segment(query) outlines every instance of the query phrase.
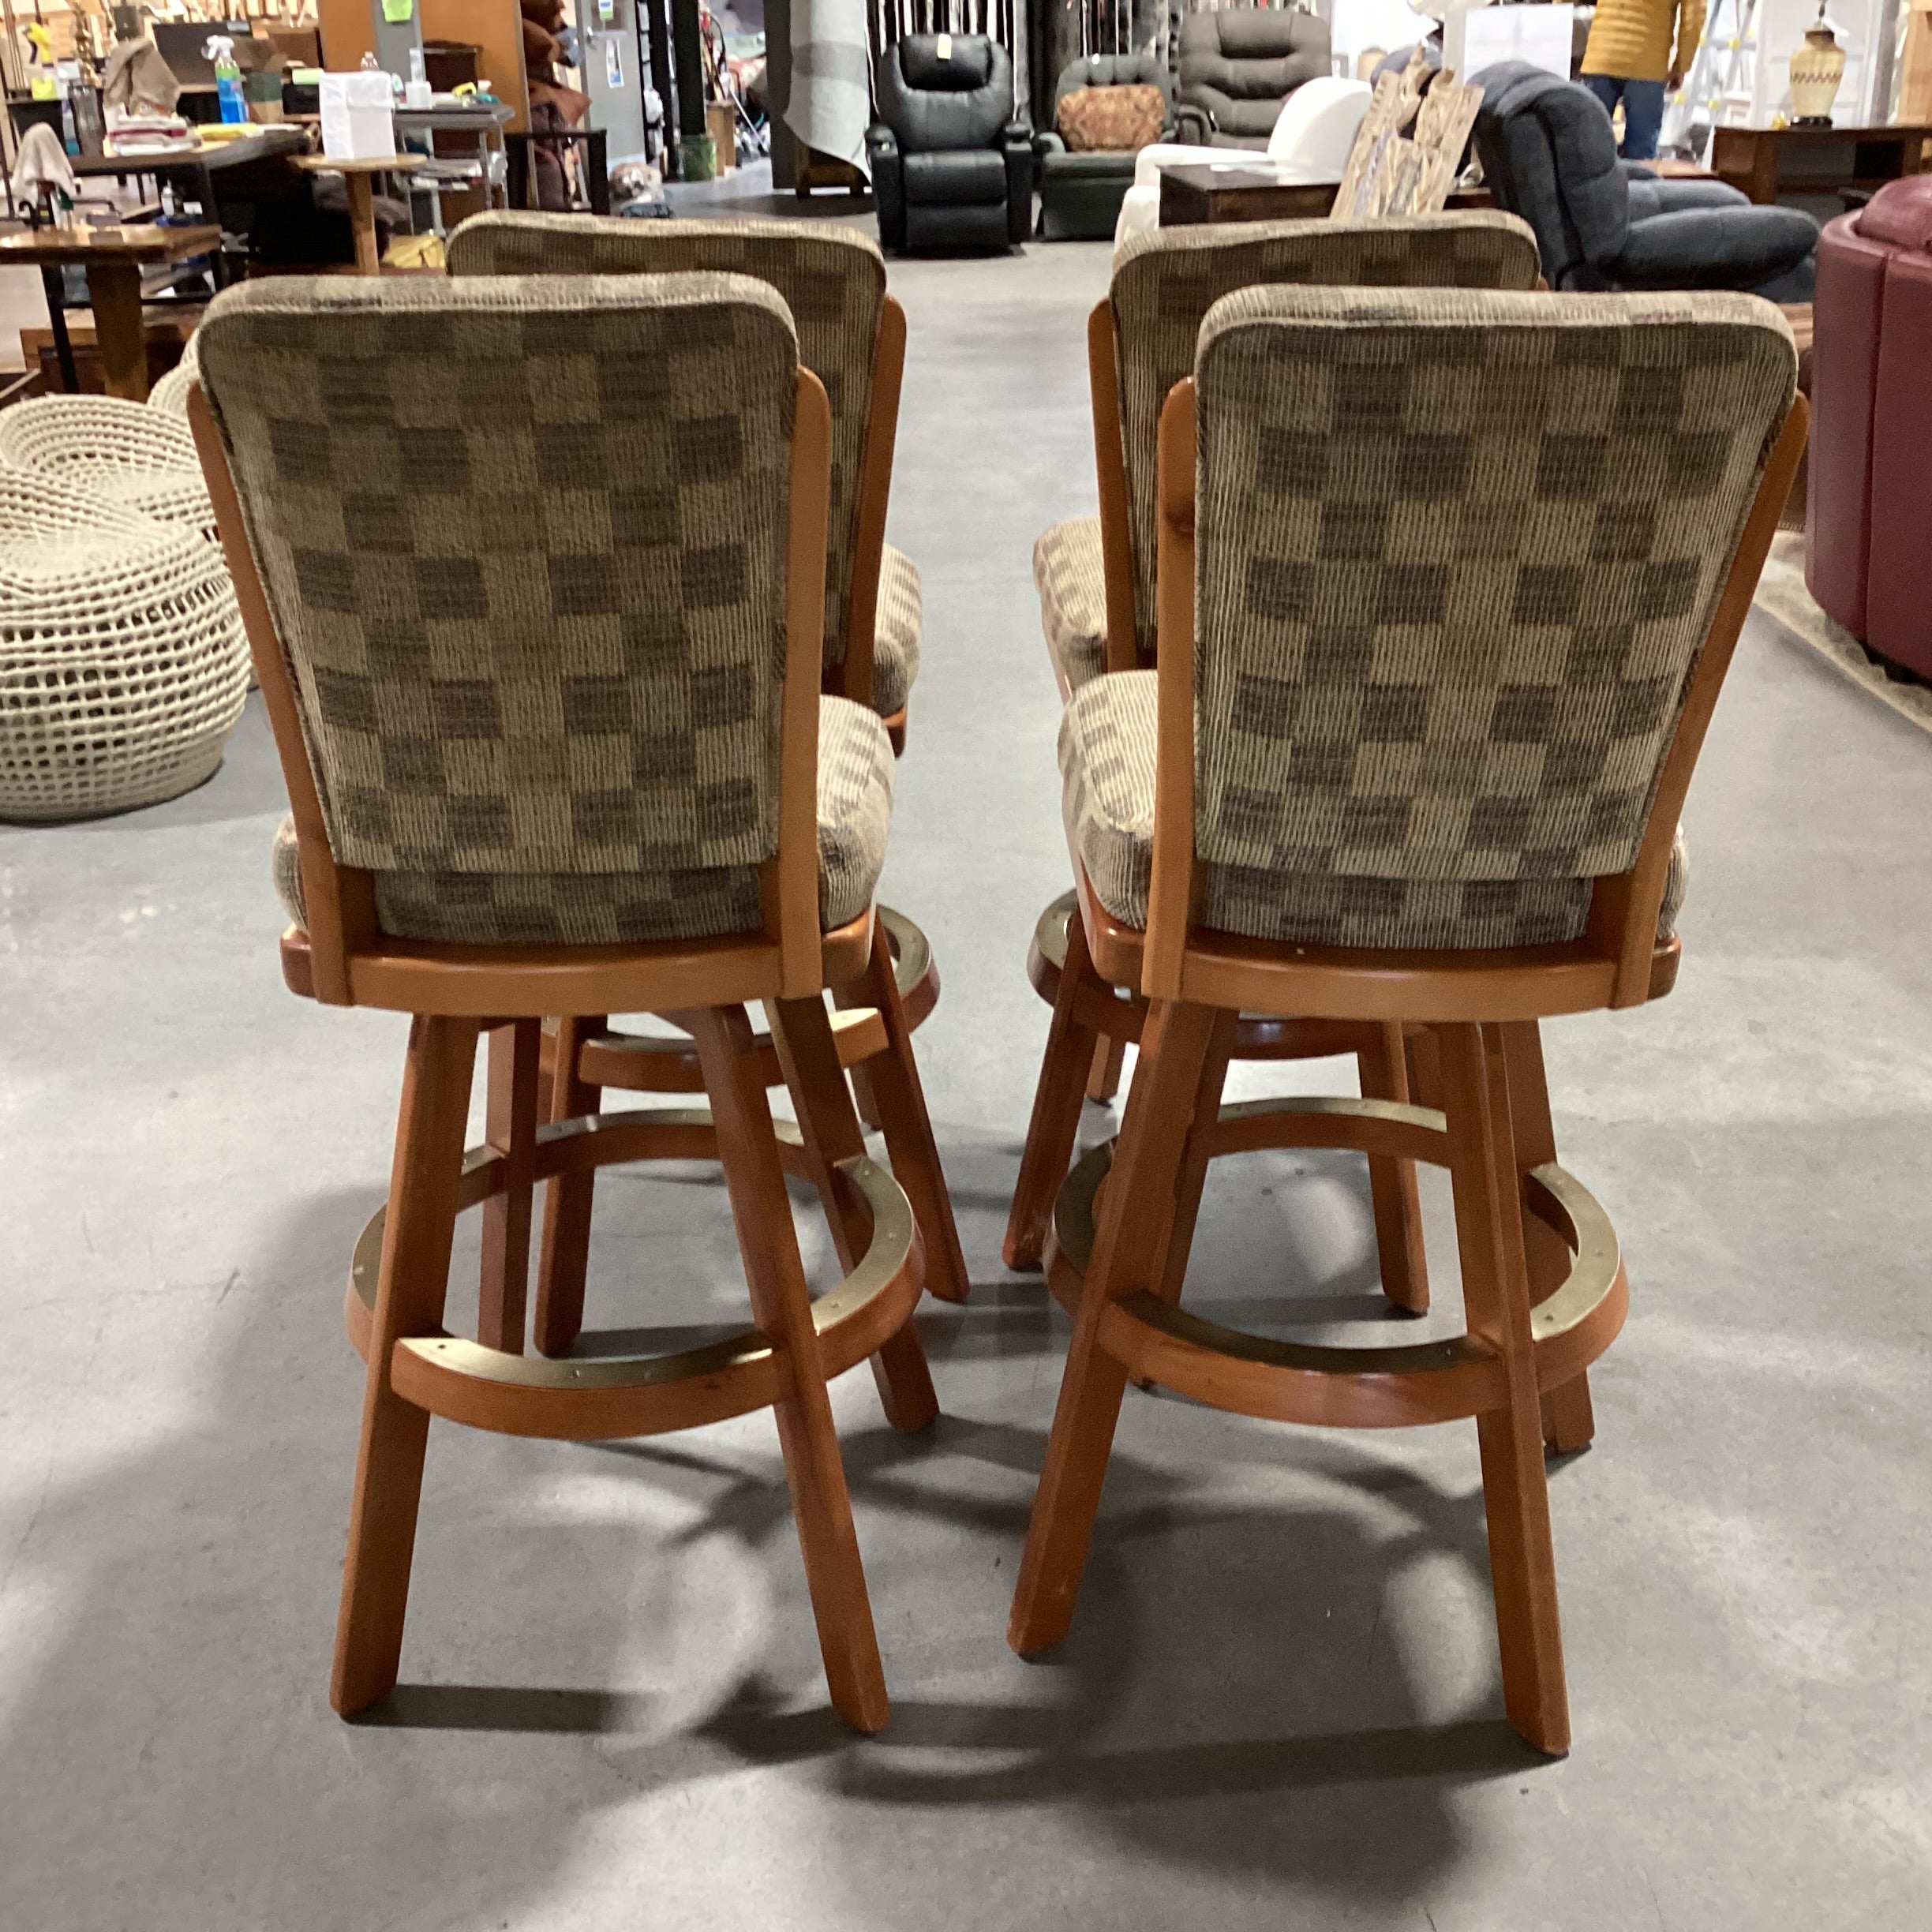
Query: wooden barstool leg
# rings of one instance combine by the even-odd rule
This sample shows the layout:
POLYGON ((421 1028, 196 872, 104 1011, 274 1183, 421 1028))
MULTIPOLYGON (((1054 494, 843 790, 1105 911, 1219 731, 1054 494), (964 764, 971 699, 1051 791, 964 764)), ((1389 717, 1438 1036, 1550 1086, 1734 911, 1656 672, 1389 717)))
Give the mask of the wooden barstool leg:
POLYGON ((1084 931, 1077 914, 1069 920, 1067 952, 1058 986, 1002 1249, 1003 1260, 1010 1269, 1028 1269, 1039 1266, 1053 1207, 1071 1165, 1088 1072, 1099 1050, 1095 1034, 1075 1017, 1081 983, 1093 977, 1084 931))
POLYGON ((1503 1365, 1506 1402, 1477 1417, 1506 1712, 1513 1727, 1536 1749, 1554 1756, 1568 1751, 1570 1732, 1522 1225, 1520 1176, 1511 1125, 1511 1096, 1501 1028, 1465 1024, 1439 1029, 1466 1314, 1470 1333, 1496 1352, 1503 1365))
MULTIPOLYGON (((791 1093, 810 1172, 823 1204, 842 1269, 849 1275, 871 1239, 870 1224, 863 1210, 837 1186, 833 1170, 838 1162, 865 1154, 863 1137, 821 995, 766 1003, 771 1034, 791 1093)), ((911 1318, 871 1360, 882 1404, 891 1425, 904 1432, 915 1432, 929 1426, 939 1413, 937 1398, 916 1330, 911 1318)))
MULTIPOLYGON (((1502 1027, 1518 1163, 1524 1171, 1557 1159, 1539 1026, 1535 1021, 1509 1023, 1502 1027)), ((1593 1407, 1586 1373, 1579 1373, 1568 1382, 1544 1391, 1541 1399, 1544 1440, 1548 1450, 1561 1454, 1586 1447, 1594 1435, 1593 1407)), ((1530 1214, 1523 1219, 1532 1306, 1548 1299, 1566 1280, 1574 1259, 1566 1242, 1538 1217, 1530 1214)))
POLYGON ((964 1303, 970 1291, 968 1275, 897 983, 894 964, 883 926, 876 920, 867 968, 855 983, 865 1003, 878 1009, 886 1035, 886 1049, 866 1064, 893 1174, 908 1197, 924 1244, 928 1290, 943 1300, 964 1303))
POLYGON ((1212 1009, 1161 1000, 1150 1008, 1067 1359, 1009 1618, 1008 1642, 1022 1656, 1048 1648, 1063 1638, 1070 1623, 1125 1385, 1126 1369, 1099 1347, 1099 1321, 1109 1301, 1152 1284, 1160 1241, 1170 1219, 1183 1146, 1218 1017, 1212 1009))
POLYGON ((1118 1094, 1123 1071, 1127 1042, 1120 1037, 1107 1037, 1098 1040, 1091 1058, 1085 1090, 1087 1099, 1103 1104, 1111 1102, 1118 1094))
POLYGON ((733 1008, 695 1010, 672 1016, 695 1039, 717 1127, 718 1145, 755 1320, 784 1360, 786 1393, 773 1406, 831 1700, 840 1714, 856 1728, 871 1732, 884 1728, 889 1713, 878 1645, 825 1377, 770 1115, 744 1010, 733 1008))
MULTIPOLYGON (((1429 1290, 1415 1163, 1408 1159, 1370 1155, 1368 1162, 1383 1294, 1395 1306, 1419 1316, 1429 1309, 1429 1290)), ((1361 1097, 1407 1103, 1410 1099, 1409 1070, 1402 1027, 1398 1022, 1368 1028, 1357 1055, 1361 1097)))
POLYGON ((505 1186, 487 1200, 483 1208, 478 1339, 484 1346, 515 1354, 524 1353, 530 1243, 532 1219, 535 1130, 538 1118, 538 1068, 541 1022, 525 1019, 490 1029, 488 1047, 486 1140, 504 1162, 505 1186))
MULTIPOLYGON (((545 1356, 567 1355, 582 1331, 593 1193, 593 1172, 556 1175, 546 1183, 534 1329, 535 1346, 545 1356)), ((606 1016, 560 1017, 556 1038, 549 1118, 554 1123, 596 1112, 601 1103, 601 1088, 582 1080, 579 1069, 583 1039, 606 1026, 606 1016)))
POLYGON ((350 1717, 386 1696, 396 1683, 430 1414, 396 1395, 391 1384, 391 1358, 399 1338, 435 1334, 442 1324, 478 1028, 477 1020, 418 1015, 412 1019, 367 1365, 365 1390, 330 1696, 337 1713, 350 1717))

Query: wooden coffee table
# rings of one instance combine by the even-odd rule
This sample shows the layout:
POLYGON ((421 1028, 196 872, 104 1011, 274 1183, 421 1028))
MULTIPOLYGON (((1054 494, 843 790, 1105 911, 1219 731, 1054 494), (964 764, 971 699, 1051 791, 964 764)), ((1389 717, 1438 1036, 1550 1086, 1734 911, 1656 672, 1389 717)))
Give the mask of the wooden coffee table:
MULTIPOLYGON (((1188 163, 1160 169, 1159 223, 1162 227, 1320 218, 1330 214, 1340 182, 1335 174, 1256 157, 1226 163, 1188 163)), ((1486 189, 1452 193, 1447 204, 1450 209, 1484 208, 1494 204, 1486 189)))
POLYGON ((38 230, 0 238, 0 264, 40 266, 63 380, 70 391, 79 388, 65 320, 65 295, 60 271, 76 264, 84 268, 106 388, 109 395, 144 401, 149 392, 142 317, 141 267, 168 264, 219 249, 222 230, 211 224, 183 227, 152 225, 38 230))
POLYGON ((1886 182, 1923 170, 1926 143, 1932 135, 1932 123, 1903 123, 1875 126, 1754 128, 1720 127, 1715 129, 1709 164, 1718 178, 1743 191, 1754 203, 1769 204, 1791 193, 1831 195, 1845 188, 1876 188, 1886 182))

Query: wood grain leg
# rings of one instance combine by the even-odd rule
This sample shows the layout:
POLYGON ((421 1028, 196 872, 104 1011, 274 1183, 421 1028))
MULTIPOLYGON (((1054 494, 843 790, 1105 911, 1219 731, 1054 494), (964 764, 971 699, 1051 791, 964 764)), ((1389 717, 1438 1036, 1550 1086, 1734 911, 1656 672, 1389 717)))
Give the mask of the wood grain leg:
MULTIPOLYGON (((870 1244, 872 1230, 864 1211, 837 1186, 833 1170, 838 1162, 865 1154, 863 1132, 848 1088, 822 997, 766 1002, 772 1036, 791 1093, 811 1175, 822 1200, 843 1271, 850 1275, 870 1244)), ((882 1406, 891 1425, 905 1433, 928 1428, 938 1414, 938 1404, 916 1329, 911 1319, 871 1360, 882 1406)))
MULTIPOLYGON (((1556 1160, 1556 1150, 1539 1027, 1535 1021, 1507 1023, 1501 1029, 1509 1086, 1517 1162, 1522 1171, 1556 1160)), ((1541 1404, 1545 1447, 1552 1452, 1569 1452, 1585 1447, 1594 1436, 1593 1407, 1586 1373, 1578 1373, 1572 1380, 1544 1391, 1541 1404)), ((1533 1215, 1525 1215, 1523 1224, 1532 1306, 1548 1299, 1566 1280, 1573 1259, 1570 1248, 1555 1231, 1533 1215)))
POLYGON ((1443 1106, 1439 1047, 1433 1029, 1424 1025, 1404 1028, 1404 1042, 1410 1097, 1413 1104, 1438 1110, 1443 1106))
POLYGON ((1127 1041, 1119 1038, 1103 1038, 1097 1042, 1089 1069, 1085 1091, 1087 1099, 1102 1104, 1111 1102, 1118 1094, 1123 1072, 1127 1041))
POLYGON ((875 921, 871 957, 857 986, 864 1002, 878 1010, 886 1035, 886 1049, 866 1064, 893 1173, 911 1202, 925 1248, 927 1289, 940 1298, 958 1304, 967 1301, 970 1283, 945 1177, 930 1119, 885 930, 875 921))
MULTIPOLYGON (((567 1354, 582 1331, 593 1194, 594 1173, 589 1169, 581 1173, 556 1175, 546 1184, 534 1330, 535 1346, 547 1357, 567 1354)), ((595 1113, 601 1103, 601 1088, 582 1080, 580 1071, 582 1044, 587 1035, 605 1028, 607 1016, 566 1017, 558 1021, 552 1072, 549 1120, 557 1122, 595 1113)))
POLYGON ((528 1018, 492 1028, 489 1034, 486 1142, 504 1161, 505 1186, 483 1204, 478 1338, 484 1346, 513 1354, 523 1354, 534 1189, 533 1169, 538 1103, 537 1088, 541 1021, 528 1018))
POLYGON ((1457 1226, 1469 1331, 1496 1352, 1503 1363, 1507 1392, 1505 1406, 1477 1416, 1477 1421, 1505 1706, 1511 1724, 1535 1749, 1559 1756, 1569 1749, 1570 1729, 1523 1237, 1520 1176, 1511 1129, 1510 1089, 1500 1028, 1464 1024, 1439 1029, 1457 1226))
MULTIPOLYGON (((1392 1305, 1409 1312, 1423 1315, 1429 1307, 1429 1289, 1415 1164, 1410 1159, 1371 1155, 1368 1161, 1383 1294, 1392 1305)), ((1398 1023, 1369 1028, 1357 1054, 1361 1096, 1404 1103, 1410 1100, 1408 1065, 1402 1028, 1398 1023)))
POLYGON ((146 401, 148 391, 140 268, 131 263, 102 262, 89 264, 86 273, 105 391, 110 395, 136 401, 146 401))
POLYGON ((1217 1017, 1210 1009, 1156 1001, 1148 1014, 1066 1363, 1010 1615, 1007 1640, 1015 1652, 1028 1656, 1059 1642, 1069 1629, 1090 1542, 1126 1380, 1126 1370, 1099 1347, 1099 1320, 1110 1300, 1152 1284, 1157 1243, 1169 1220, 1183 1147, 1217 1017))
POLYGON ((476 1020, 418 1016, 412 1020, 367 1365, 365 1392, 329 1699, 339 1715, 351 1717, 386 1696, 396 1683, 430 1415, 395 1395, 391 1383, 391 1360, 398 1339, 435 1333, 442 1325, 477 1031, 476 1020))
POLYGON ((789 1391, 773 1406, 831 1701, 844 1720, 862 1732, 883 1729, 889 1713, 877 1641, 827 1389, 771 1118, 752 1046, 750 1024, 742 1008, 697 1009, 672 1017, 694 1035, 716 1122, 718 1144, 756 1322, 784 1358, 789 1391))
POLYGON ((1003 1260, 1010 1269, 1039 1267, 1054 1204, 1071 1165, 1089 1069, 1100 1051, 1095 1033, 1076 1018, 1078 992, 1084 979, 1099 983, 1092 970, 1084 930, 1077 915, 1069 921, 1067 956, 1061 972, 1002 1248, 1003 1260))
POLYGON ((372 277, 380 274, 380 254, 373 204, 373 182, 367 172, 349 171, 345 176, 358 274, 372 277))

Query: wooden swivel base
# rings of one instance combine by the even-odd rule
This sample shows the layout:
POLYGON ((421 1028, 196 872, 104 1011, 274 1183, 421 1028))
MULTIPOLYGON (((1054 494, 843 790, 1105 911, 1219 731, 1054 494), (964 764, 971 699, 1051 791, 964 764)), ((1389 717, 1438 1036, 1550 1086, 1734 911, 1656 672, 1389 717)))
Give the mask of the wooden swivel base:
MULTIPOLYGON (((702 1347, 662 1357, 573 1359, 521 1354, 443 1333, 398 1339, 391 1374, 395 1392, 421 1409, 464 1425, 516 1435, 573 1440, 612 1440, 678 1431, 770 1406, 790 1391, 781 1357, 762 1331, 754 1329, 702 1347)), ((833 1166, 842 1218, 856 1213, 871 1232, 856 1264, 837 1287, 812 1301, 811 1313, 826 1378, 830 1380, 879 1351, 902 1329, 923 1293, 924 1264, 908 1196, 886 1170, 862 1155, 833 1166)), ((639 1161, 719 1159, 717 1135, 708 1109, 694 1109, 578 1118, 538 1128, 534 1156, 535 1180, 639 1161)), ((373 1326, 388 1207, 373 1215, 355 1245, 344 1308, 348 1339, 366 1361, 373 1326)), ((456 1201, 459 1212, 503 1194, 510 1184, 509 1156, 481 1146, 466 1152, 456 1201)), ((774 1121, 781 1166, 796 1178, 812 1178, 799 1129, 774 1121)))

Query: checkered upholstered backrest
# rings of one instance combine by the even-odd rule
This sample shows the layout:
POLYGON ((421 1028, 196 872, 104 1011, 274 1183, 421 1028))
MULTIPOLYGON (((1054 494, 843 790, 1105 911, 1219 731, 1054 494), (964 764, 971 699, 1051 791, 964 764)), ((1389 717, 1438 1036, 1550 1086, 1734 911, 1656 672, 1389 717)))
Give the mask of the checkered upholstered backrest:
POLYGON ((212 304, 199 337, 203 385, 223 441, 296 700, 332 852, 338 863, 376 873, 378 917, 390 933, 462 942, 605 942, 705 936, 758 927, 758 866, 777 853, 790 450, 797 363, 791 320, 769 286, 740 276, 376 281, 339 278, 248 283, 212 304))
POLYGON ((775 288, 792 312, 801 361, 826 387, 832 417, 832 480, 828 539, 825 651, 827 665, 842 665, 845 653, 876 341, 886 283, 884 258, 872 238, 823 224, 751 219, 648 220, 513 212, 485 213, 463 223, 450 238, 447 262, 451 275, 713 271, 752 275, 775 288))
POLYGON ((1236 290, 1257 284, 1307 283, 1530 289, 1539 275, 1536 245, 1527 225, 1511 215, 1476 212, 1352 222, 1316 220, 1162 229, 1131 238, 1115 260, 1110 293, 1115 326, 1119 402, 1134 571, 1136 639, 1141 664, 1154 662, 1157 446, 1159 412, 1171 388, 1193 372, 1200 324, 1213 303, 1236 290))
POLYGON ((1495 943, 1465 931, 1550 939, 1582 930, 1591 880, 1634 863, 1664 756, 1768 454, 1794 395, 1797 363, 1788 327, 1768 303, 1733 294, 1597 297, 1252 287, 1218 302, 1203 325, 1196 376, 1196 854, 1253 879, 1294 879, 1312 939, 1383 945, 1495 943), (1539 908, 1527 923, 1507 916, 1523 897, 1539 908))

